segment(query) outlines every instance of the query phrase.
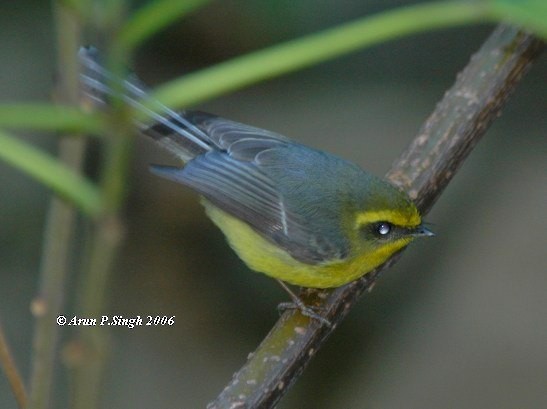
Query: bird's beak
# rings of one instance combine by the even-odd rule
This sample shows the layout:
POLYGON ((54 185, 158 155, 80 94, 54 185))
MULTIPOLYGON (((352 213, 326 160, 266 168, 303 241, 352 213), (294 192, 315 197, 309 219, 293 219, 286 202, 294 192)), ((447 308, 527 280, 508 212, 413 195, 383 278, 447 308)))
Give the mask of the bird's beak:
POLYGON ((414 229, 410 231, 410 235, 416 237, 431 237, 435 236, 435 233, 434 233, 430 230, 422 225, 420 225, 414 229))

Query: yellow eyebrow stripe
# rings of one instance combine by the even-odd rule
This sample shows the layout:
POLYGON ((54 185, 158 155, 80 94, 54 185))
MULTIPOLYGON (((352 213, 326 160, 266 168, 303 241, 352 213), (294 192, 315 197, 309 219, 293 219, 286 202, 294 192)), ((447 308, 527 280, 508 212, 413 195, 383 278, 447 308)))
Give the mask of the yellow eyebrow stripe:
POLYGON ((366 211, 358 213, 355 222, 355 227, 358 228, 363 225, 375 222, 386 221, 395 225, 405 227, 411 227, 418 226, 421 222, 421 218, 417 211, 415 211, 409 214, 401 214, 401 212, 386 210, 381 210, 379 211, 366 211))

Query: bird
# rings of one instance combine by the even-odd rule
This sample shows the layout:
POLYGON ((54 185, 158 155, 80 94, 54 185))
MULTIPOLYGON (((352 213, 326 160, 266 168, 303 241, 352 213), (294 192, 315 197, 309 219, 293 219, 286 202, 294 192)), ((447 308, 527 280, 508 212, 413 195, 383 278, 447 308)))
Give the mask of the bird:
POLYGON ((207 215, 223 232, 230 246, 250 269, 276 279, 292 298, 292 302, 280 304, 285 308, 295 308, 329 326, 329 321, 318 313, 315 308, 305 304, 287 284, 320 289, 342 286, 370 272, 417 238, 435 235, 424 224, 418 209, 406 193, 384 180, 337 156, 307 146, 280 134, 196 110, 175 111, 154 99, 135 75, 120 79, 104 68, 99 51, 95 47, 81 47, 78 54, 81 67, 80 79, 83 97, 98 106, 107 106, 111 98, 118 98, 138 112, 134 120, 137 130, 180 159, 182 166, 155 165, 150 168, 154 174, 190 188, 199 194, 207 215))

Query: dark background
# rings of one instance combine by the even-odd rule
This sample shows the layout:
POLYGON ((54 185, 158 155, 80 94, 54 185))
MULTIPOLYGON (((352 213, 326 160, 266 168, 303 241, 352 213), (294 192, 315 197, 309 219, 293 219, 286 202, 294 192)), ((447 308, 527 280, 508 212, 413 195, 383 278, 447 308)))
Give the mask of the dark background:
MULTIPOLYGON (((545 271, 546 198, 547 62, 543 55, 426 219, 438 236, 413 244, 396 267, 388 271, 333 335, 294 388, 281 403, 279 408, 539 408, 547 405, 547 275, 545 271)), ((103 395, 103 408, 199 408, 215 397, 277 320, 276 304, 288 298, 274 280, 249 272, 227 246, 222 235, 205 216, 195 193, 149 174, 149 163, 173 163, 172 159, 143 138, 138 138, 129 186, 129 200, 123 216, 127 237, 109 286, 109 315, 176 315, 173 327, 114 328, 110 333, 111 355, 103 395)), ((492 25, 438 31, 387 43, 216 99, 197 107, 232 119, 282 133, 304 143, 335 153, 381 176, 409 142, 460 71, 492 30, 492 25)), ((158 35, 137 52, 134 69, 151 86, 238 55, 378 11, 405 2, 368 1, 328 2, 279 0, 271 2, 217 1, 158 35)), ((33 323, 29 308, 37 289, 43 227, 50 194, 43 186, 0 162, 0 318, 25 379, 29 379, 33 323)), ((1 2, 0 7, 0 102, 48 100, 54 76, 55 43, 51 11, 47 2, 1 2)), ((59 364, 54 407, 66 407, 68 377, 59 364)), ((54 153, 55 137, 25 133, 21 137, 54 153)), ((4 376, 0 374, 0 408, 16 408, 4 376)), ((79 273, 75 268, 67 290, 72 300, 79 273)), ((68 330, 63 333, 64 342, 71 336, 68 330)))

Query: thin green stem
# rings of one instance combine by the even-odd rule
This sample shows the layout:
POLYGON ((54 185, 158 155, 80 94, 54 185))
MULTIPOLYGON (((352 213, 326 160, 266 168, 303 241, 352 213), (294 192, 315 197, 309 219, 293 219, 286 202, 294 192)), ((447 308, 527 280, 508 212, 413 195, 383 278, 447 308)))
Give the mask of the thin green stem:
POLYGON ((89 12, 90 1, 86 0, 57 0, 57 7, 61 7, 67 11, 70 12, 74 15, 79 14, 77 15, 83 16, 89 12))
MULTIPOLYGON (((107 285, 112 271, 112 267, 122 239, 121 226, 118 216, 114 214, 110 217, 103 217, 92 228, 91 240, 88 250, 83 279, 81 285, 81 295, 77 312, 80 316, 96 318, 104 314, 106 307, 107 285)), ((90 331, 80 331, 76 343, 78 349, 84 352, 81 360, 76 361, 71 381, 73 408, 78 409, 94 409, 100 407, 100 400, 104 371, 108 363, 109 350, 108 333, 106 328, 98 327, 90 331)))
POLYGON ((8 128, 27 129, 45 131, 92 134, 100 137, 104 132, 100 115, 95 113, 86 113, 76 107, 68 106, 63 106, 45 103, 24 103, 20 104, 4 104, 0 105, 0 126, 8 128))
MULTIPOLYGON (((104 148, 105 152, 105 160, 101 168, 100 188, 103 206, 102 212, 91 228, 81 284, 81 295, 78 301, 78 314, 87 317, 97 317, 105 313, 107 306, 107 290, 114 263, 123 237, 123 227, 118 214, 125 201, 127 191, 129 167, 133 146, 130 118, 127 114, 127 108, 118 102, 112 104, 105 120, 107 131, 104 148)), ((100 407, 101 388, 109 354, 108 331, 104 328, 97 328, 93 331, 80 331, 78 341, 85 352, 84 358, 75 368, 72 386, 74 409, 92 409, 100 407)), ((117 44, 114 38, 107 61, 109 67, 115 74, 122 74, 126 55, 117 44)), ((105 20, 113 26, 105 27, 107 33, 120 25, 123 14, 105 16, 105 20)), ((121 7, 111 9, 120 13, 125 8, 121 7)))
POLYGON ((500 20, 509 22, 516 25, 521 25, 532 31, 532 30, 545 41, 547 41, 547 2, 544 0, 522 0, 518 1, 512 0, 491 0, 487 3, 490 6, 492 15, 496 16, 500 20))
POLYGON ((102 204, 100 195, 96 187, 89 181, 68 166, 62 163, 56 158, 4 131, 0 131, 0 158, 31 176, 46 186, 52 189, 55 193, 73 203, 85 213, 89 215, 96 215, 100 212, 102 204))
MULTIPOLYGON (((70 254, 72 247, 76 211, 71 204, 54 197, 49 208, 44 236, 43 254, 40 269, 40 282, 39 293, 33 303, 33 312, 37 318, 32 365, 31 390, 29 405, 30 409, 47 409, 50 404, 52 389, 54 382, 54 370, 58 348, 59 328, 54 319, 61 313, 63 307, 65 286, 69 272, 70 254)), ((58 60, 58 97, 63 103, 76 105, 78 98, 78 75, 76 55, 80 40, 80 25, 72 9, 65 6, 59 1, 53 5, 57 28, 58 60)), ((52 183, 56 183, 70 194, 80 190, 81 201, 76 203, 83 209, 87 208, 89 214, 96 214, 100 211, 101 203, 100 197, 95 187, 76 173, 81 168, 85 149, 85 141, 81 138, 61 140, 59 146, 59 162, 55 162, 57 169, 71 169, 70 176, 62 178, 63 174, 47 161, 40 166, 35 166, 36 170, 56 178, 52 183), (51 169, 43 168, 42 165, 49 165, 51 169), (64 162, 67 166, 62 166, 60 162, 64 162)))
POLYGON ((375 45, 385 41, 429 30, 457 26, 490 20, 487 10, 480 2, 444 1, 409 6, 366 17, 343 25, 246 55, 234 59, 183 77, 159 87, 155 93, 157 98, 170 107, 185 107, 261 81, 319 63, 365 47, 375 45))
MULTIPOLYGON (((117 115, 112 111, 113 131, 107 141, 106 152, 106 161, 102 169, 101 190, 104 201, 103 212, 92 227, 81 286, 81 296, 79 300, 78 313, 85 317, 97 317, 104 314, 107 306, 107 288, 118 250, 123 238, 123 228, 118 214, 124 202, 127 189, 127 176, 133 143, 127 125, 123 123, 123 115, 117 115)), ((75 409, 94 409, 100 407, 101 386, 109 354, 108 331, 104 328, 95 328, 94 331, 80 331, 79 338, 86 353, 84 359, 76 369, 73 381, 73 397, 75 409)))
POLYGON ((107 140, 106 153, 106 160, 102 170, 101 183, 101 187, 104 203, 106 215, 108 216, 118 213, 126 197, 127 187, 127 183, 130 161, 132 154, 134 142, 129 120, 124 118, 123 112, 116 110, 111 117, 111 137, 107 140))

